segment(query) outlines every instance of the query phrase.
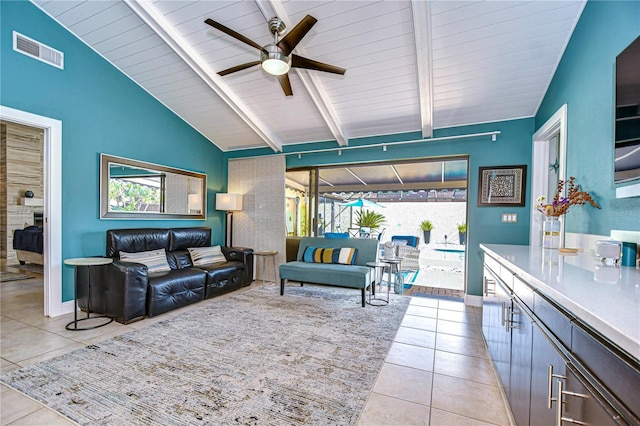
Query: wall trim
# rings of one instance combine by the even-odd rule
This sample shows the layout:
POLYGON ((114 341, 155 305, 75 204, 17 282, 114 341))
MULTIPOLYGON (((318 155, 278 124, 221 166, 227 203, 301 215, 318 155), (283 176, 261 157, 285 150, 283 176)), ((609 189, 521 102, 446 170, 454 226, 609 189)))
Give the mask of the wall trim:
POLYGON ((62 302, 62 226, 61 222, 62 214, 61 198, 62 190, 62 121, 7 107, 0 105, 0 119, 37 128, 44 129, 44 184, 45 188, 44 215, 44 256, 45 260, 44 271, 44 316, 54 317, 74 311, 75 302, 67 304, 62 302))
MULTIPOLYGON (((566 180, 566 157, 567 135, 567 104, 564 104, 533 135, 532 140, 532 166, 531 171, 530 216, 530 226, 529 245, 533 247, 542 247, 542 227, 544 216, 538 212, 535 207, 537 197, 547 193, 548 183, 548 157, 550 141, 555 135, 559 135, 558 180, 566 180)), ((560 216, 561 229, 560 244, 564 247, 564 218, 560 216)))
POLYGON ((464 301, 465 305, 478 307, 482 307, 483 305, 483 297, 474 295, 465 294, 464 301))

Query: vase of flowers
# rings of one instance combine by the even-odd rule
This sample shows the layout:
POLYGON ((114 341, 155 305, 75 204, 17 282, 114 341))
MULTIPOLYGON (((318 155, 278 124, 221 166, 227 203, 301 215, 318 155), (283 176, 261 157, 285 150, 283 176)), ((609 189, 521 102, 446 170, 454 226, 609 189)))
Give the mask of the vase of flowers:
POLYGON ((536 201, 536 209, 545 215, 545 219, 543 223, 543 232, 542 247, 549 249, 557 249, 560 245, 561 226, 559 218, 568 212, 569 208, 573 205, 580 205, 588 203, 596 208, 601 208, 586 191, 581 191, 579 186, 575 182, 575 177, 571 176, 568 181, 559 180, 558 184, 557 191, 551 203, 545 203, 546 198, 543 196, 538 197, 536 201), (566 196, 563 196, 563 191, 565 187, 566 182, 566 196))
POLYGON ((560 235, 561 225, 558 216, 547 216, 543 223, 543 232, 542 247, 549 249, 558 249, 560 245, 560 235))

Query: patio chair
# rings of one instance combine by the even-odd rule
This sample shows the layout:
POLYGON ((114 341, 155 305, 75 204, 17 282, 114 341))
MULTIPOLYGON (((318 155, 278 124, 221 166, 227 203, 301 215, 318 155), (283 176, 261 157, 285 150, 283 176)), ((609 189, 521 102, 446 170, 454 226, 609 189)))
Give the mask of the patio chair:
POLYGON ((409 236, 395 235, 391 237, 392 242, 393 240, 397 245, 401 245, 404 240, 404 244, 412 247, 417 248, 420 242, 420 238, 416 236, 409 236))
POLYGON ((328 232, 324 234, 325 239, 326 238, 349 238, 349 234, 346 232, 328 232))
POLYGON ((417 248, 421 238, 414 236, 392 236, 391 240, 396 244, 396 256, 403 259, 400 265, 400 271, 419 270, 419 262, 420 250, 417 248))

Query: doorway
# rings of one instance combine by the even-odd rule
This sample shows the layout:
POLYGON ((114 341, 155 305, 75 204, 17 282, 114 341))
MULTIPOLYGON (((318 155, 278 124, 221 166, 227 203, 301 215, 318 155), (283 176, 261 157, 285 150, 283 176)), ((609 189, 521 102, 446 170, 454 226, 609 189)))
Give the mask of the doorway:
POLYGON ((43 137, 44 148, 43 159, 44 208, 43 214, 44 234, 44 295, 43 312, 44 316, 58 316, 72 311, 74 307, 74 302, 62 303, 62 292, 61 209, 61 183, 62 121, 6 107, 0 106, 0 120, 40 129, 44 132, 43 137))
MULTIPOLYGON (((530 202, 531 208, 530 232, 529 243, 531 247, 542 247, 542 226, 544 215, 536 211, 536 198, 543 195, 550 200, 555 194, 558 180, 566 181, 566 152, 567 130, 567 105, 565 104, 532 136, 532 186, 530 202)), ((561 229, 560 236, 560 246, 564 247, 564 217, 560 216, 561 229)))
POLYGON ((418 292, 427 287, 442 290, 435 294, 463 296, 466 285, 465 274, 466 256, 465 231, 467 212, 468 157, 464 156, 441 158, 431 158, 333 166, 326 166, 287 170, 286 191, 288 199, 298 198, 298 225, 299 233, 289 234, 290 238, 307 235, 312 236, 334 236, 379 238, 382 254, 384 244, 392 242, 395 247, 391 250, 407 253, 404 271, 405 284, 414 284, 409 287, 418 292), (432 227, 427 234, 420 226, 425 221, 431 222, 432 227), (412 245, 412 249, 396 247, 407 242, 412 245), (311 179, 315 172, 317 179, 311 179), (462 235, 459 228, 465 230, 462 235))

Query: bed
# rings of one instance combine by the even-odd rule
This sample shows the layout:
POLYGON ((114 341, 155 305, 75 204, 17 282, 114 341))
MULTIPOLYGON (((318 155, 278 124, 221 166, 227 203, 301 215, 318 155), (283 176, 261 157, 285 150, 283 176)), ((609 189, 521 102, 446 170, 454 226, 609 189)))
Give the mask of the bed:
POLYGON ((15 251, 19 262, 22 266, 27 262, 44 265, 43 246, 43 228, 39 226, 29 226, 21 230, 19 229, 14 231, 13 238, 13 248, 15 251))

